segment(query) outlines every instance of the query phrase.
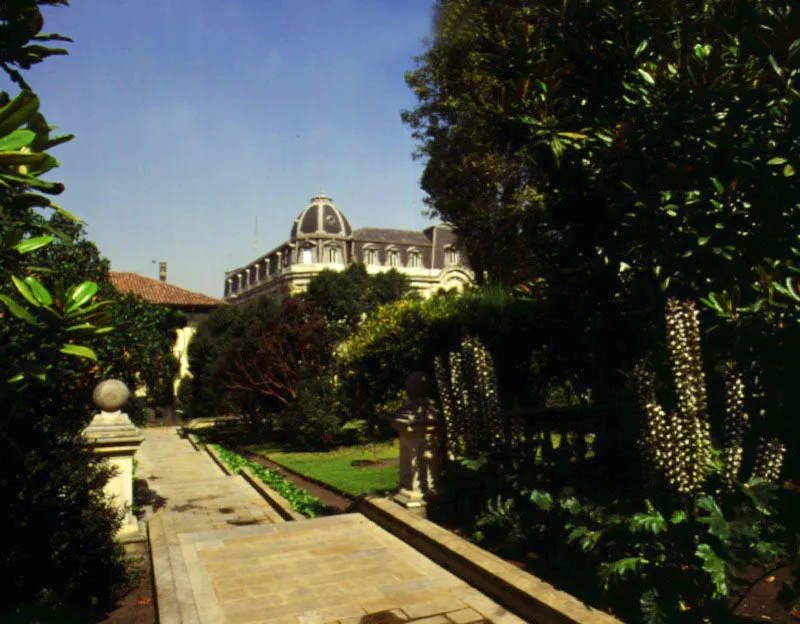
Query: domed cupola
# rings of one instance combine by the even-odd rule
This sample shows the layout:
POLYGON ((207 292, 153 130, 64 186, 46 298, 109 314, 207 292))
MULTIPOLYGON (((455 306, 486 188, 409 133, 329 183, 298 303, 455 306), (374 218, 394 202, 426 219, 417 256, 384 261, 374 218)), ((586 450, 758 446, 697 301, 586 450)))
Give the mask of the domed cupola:
POLYGON ((311 202, 300 214, 295 221, 291 231, 290 240, 294 242, 299 239, 318 238, 347 238, 351 236, 352 230, 348 221, 341 211, 333 203, 331 197, 320 194, 312 198, 311 202))

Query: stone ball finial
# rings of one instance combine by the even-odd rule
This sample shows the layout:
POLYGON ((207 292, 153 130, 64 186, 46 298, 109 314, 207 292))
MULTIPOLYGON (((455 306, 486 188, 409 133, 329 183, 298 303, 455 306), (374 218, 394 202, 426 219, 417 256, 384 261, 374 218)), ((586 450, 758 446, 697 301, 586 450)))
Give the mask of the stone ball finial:
POLYGON ((425 373, 418 371, 412 373, 407 377, 405 386, 408 398, 411 401, 422 401, 428 397, 430 389, 430 381, 428 377, 425 373))
POLYGON ((106 380, 97 385, 93 393, 93 399, 95 404, 101 411, 108 412, 117 412, 124 406, 130 396, 130 392, 126 384, 118 380, 113 379, 106 380))

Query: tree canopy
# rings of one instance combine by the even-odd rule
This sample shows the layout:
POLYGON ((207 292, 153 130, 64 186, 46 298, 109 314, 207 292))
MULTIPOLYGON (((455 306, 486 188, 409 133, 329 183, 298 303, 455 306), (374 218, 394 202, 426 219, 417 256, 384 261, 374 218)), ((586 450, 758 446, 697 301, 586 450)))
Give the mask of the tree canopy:
POLYGON ((394 269, 383 273, 369 274, 364 264, 350 264, 343 271, 324 270, 312 279, 305 294, 305 298, 315 303, 334 327, 347 330, 351 330, 357 326, 365 316, 385 304, 401 298, 410 292, 411 288, 408 278, 394 269))

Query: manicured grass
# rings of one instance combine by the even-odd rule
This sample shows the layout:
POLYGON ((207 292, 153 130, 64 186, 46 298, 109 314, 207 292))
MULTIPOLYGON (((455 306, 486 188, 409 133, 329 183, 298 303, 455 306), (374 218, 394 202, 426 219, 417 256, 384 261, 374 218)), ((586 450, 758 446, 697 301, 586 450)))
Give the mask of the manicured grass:
MULTIPOLYGON (((326 452, 279 452, 261 447, 252 447, 250 451, 262 454, 276 462, 299 473, 329 484, 354 496, 394 489, 399 486, 399 465, 367 467, 359 467, 352 462, 373 461, 376 456, 370 447, 358 446, 344 448, 326 452)), ((395 442, 377 445, 377 459, 397 459, 399 455, 399 445, 395 442)))

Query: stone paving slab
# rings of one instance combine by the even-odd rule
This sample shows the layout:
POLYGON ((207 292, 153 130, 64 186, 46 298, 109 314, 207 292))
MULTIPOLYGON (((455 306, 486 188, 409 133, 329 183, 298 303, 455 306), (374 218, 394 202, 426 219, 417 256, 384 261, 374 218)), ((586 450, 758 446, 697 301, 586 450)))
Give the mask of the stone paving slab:
POLYGON ((206 454, 195 451, 171 429, 149 429, 138 460, 137 478, 146 478, 150 489, 165 500, 148 522, 160 624, 399 624, 405 622, 428 624, 520 623, 520 619, 360 514, 348 514, 285 523, 239 476, 225 476, 206 454))
POLYGON ((182 556, 189 565, 189 575, 195 595, 206 597, 206 607, 200 610, 200 624, 223 622, 232 624, 283 623, 329 624, 348 622, 370 624, 410 622, 475 623, 480 622, 517 623, 522 621, 360 514, 346 514, 305 521, 237 528, 179 535, 182 556))

